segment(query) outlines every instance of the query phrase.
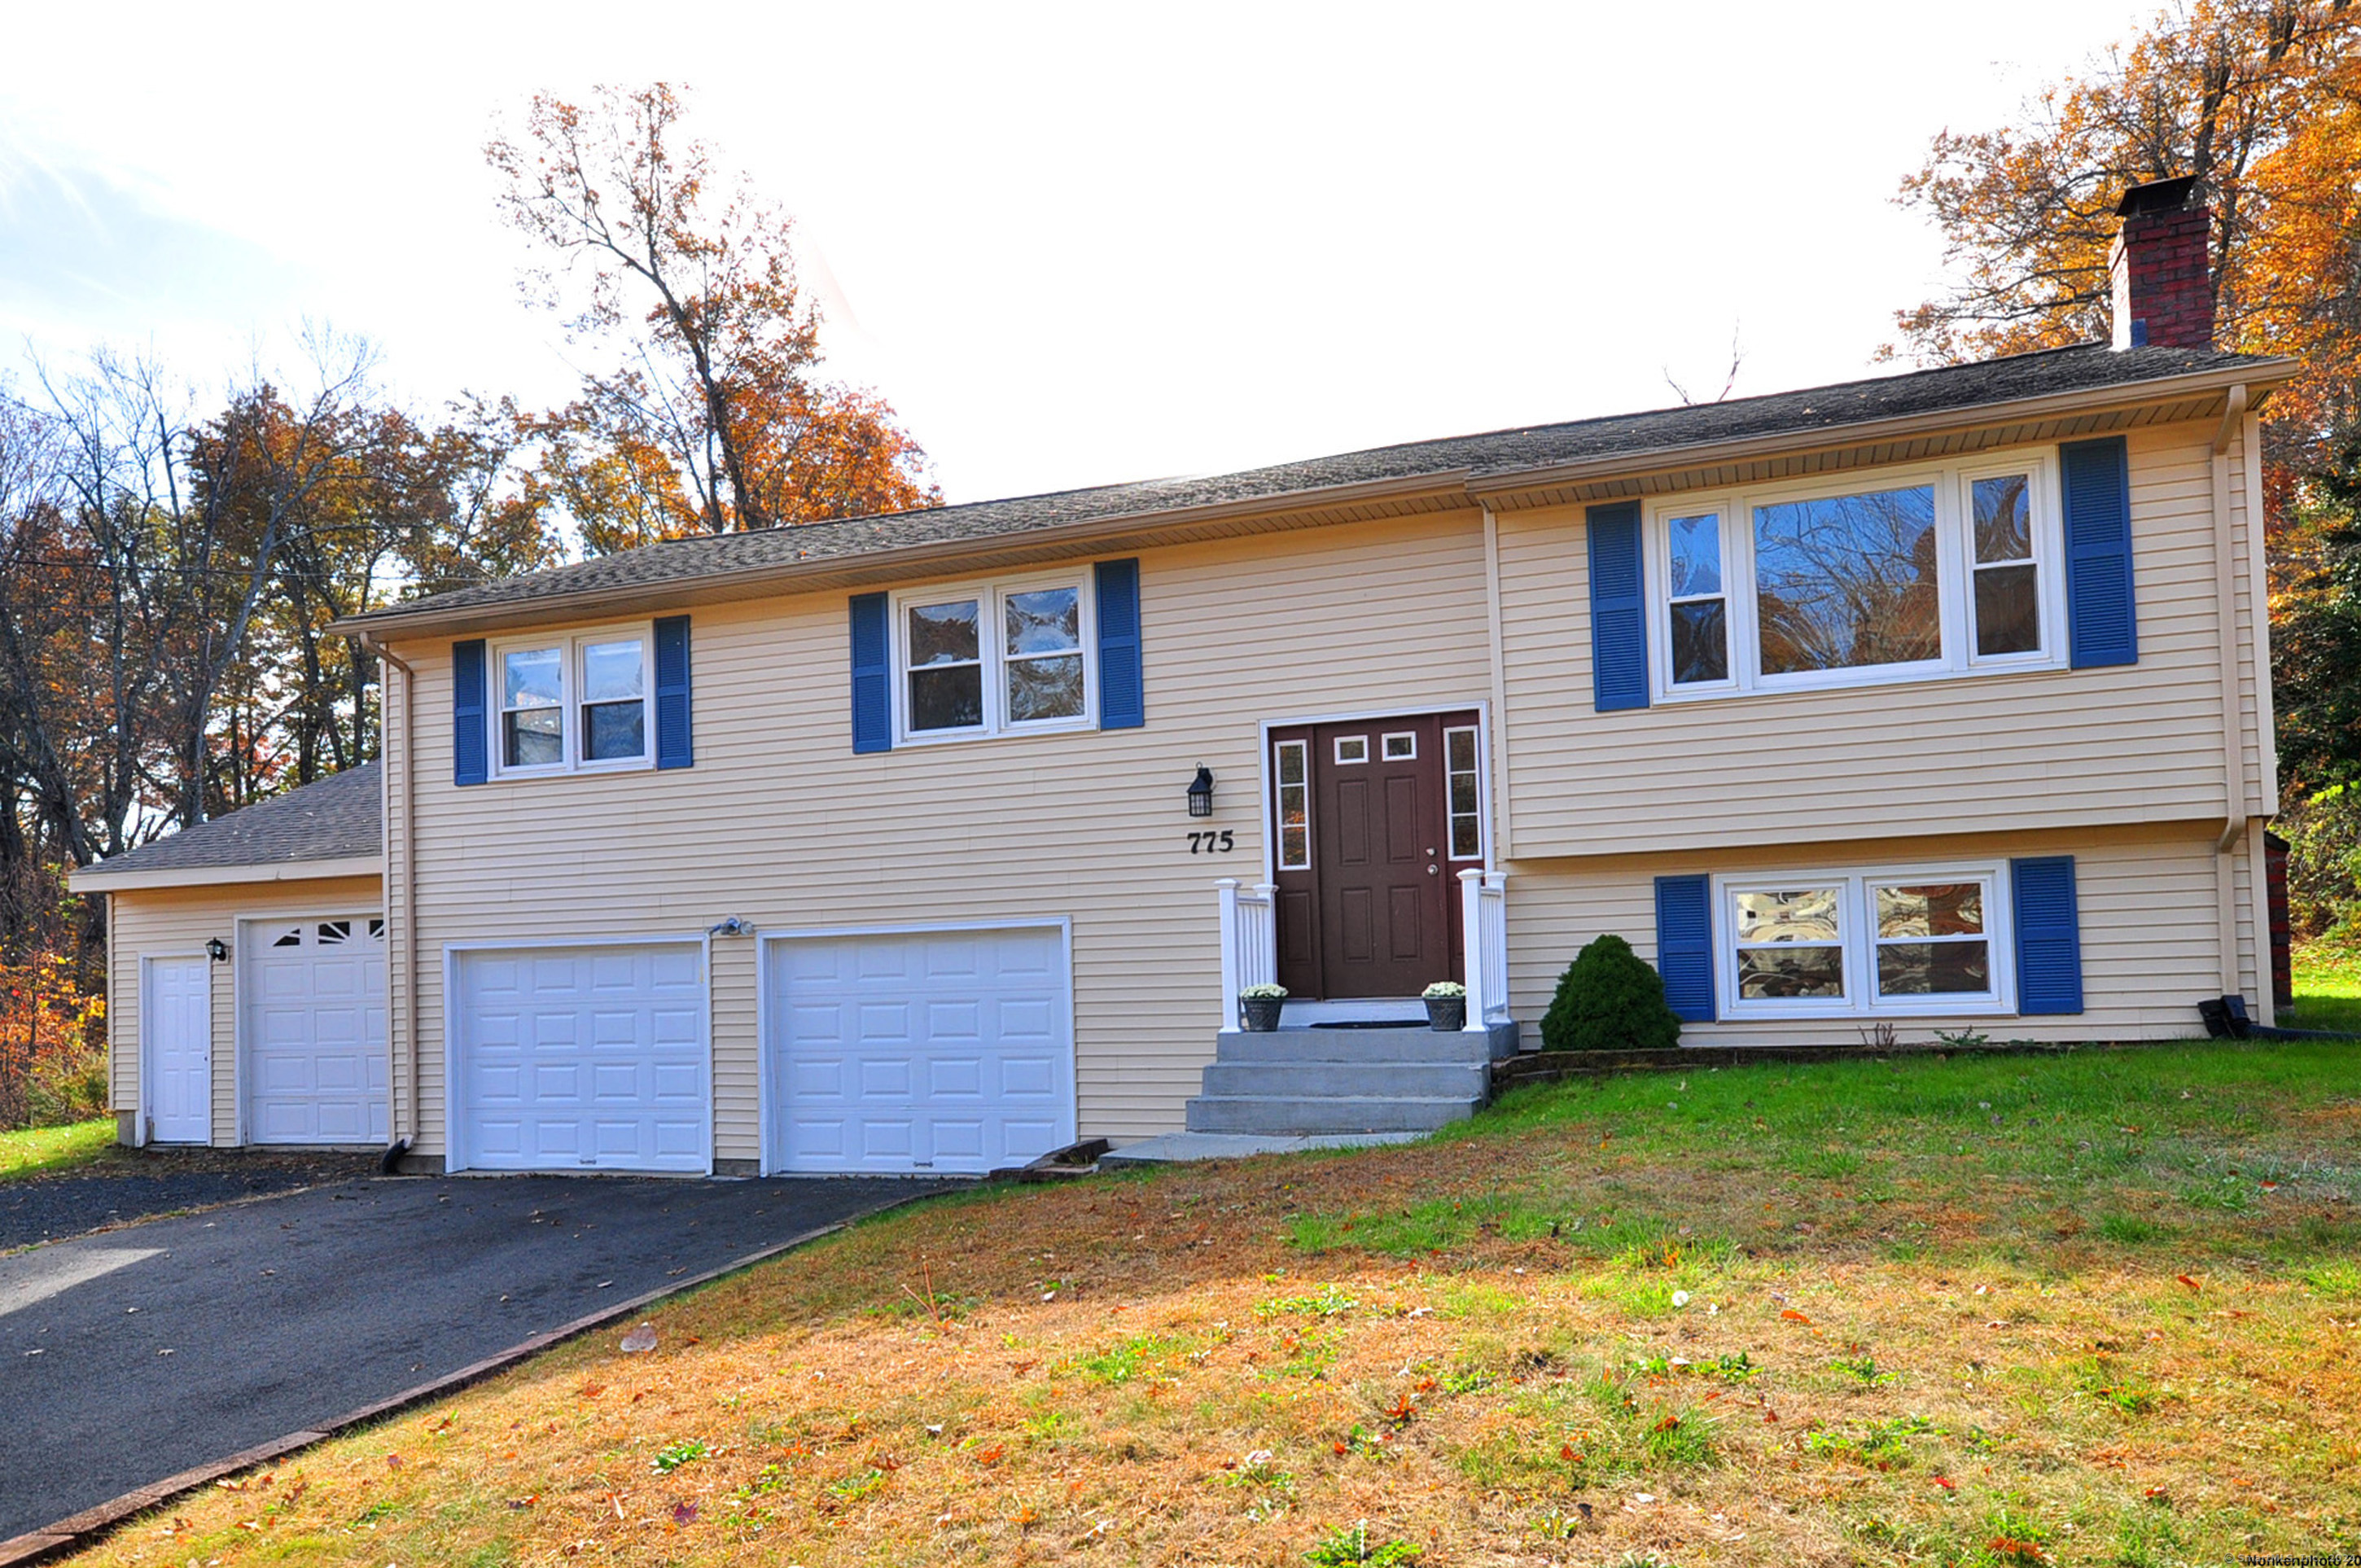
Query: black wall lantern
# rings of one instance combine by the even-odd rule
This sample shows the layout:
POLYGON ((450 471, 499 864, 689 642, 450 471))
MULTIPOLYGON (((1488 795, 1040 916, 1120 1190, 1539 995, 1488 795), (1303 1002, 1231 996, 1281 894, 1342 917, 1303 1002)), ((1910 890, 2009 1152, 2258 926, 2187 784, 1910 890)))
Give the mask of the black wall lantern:
POLYGON ((229 950, 225 943, 218 937, 208 940, 206 944, 206 952, 213 962, 225 962, 229 955, 229 950))
POLYGON ((1210 817, 1213 814, 1213 801, 1214 784, 1213 774, 1208 767, 1201 763, 1198 767, 1193 780, 1187 788, 1188 815, 1196 818, 1210 817))

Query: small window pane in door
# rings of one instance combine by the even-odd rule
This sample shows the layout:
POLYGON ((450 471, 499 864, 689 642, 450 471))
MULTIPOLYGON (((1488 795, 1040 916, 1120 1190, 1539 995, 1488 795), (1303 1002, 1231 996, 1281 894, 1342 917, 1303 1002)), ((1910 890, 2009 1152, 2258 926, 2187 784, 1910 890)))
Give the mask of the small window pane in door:
POLYGON ((1282 741, 1276 747, 1279 836, 1278 865, 1280 870, 1304 870, 1310 867, 1308 808, 1308 743, 1301 740, 1282 741))
POLYGON ((1416 732, 1386 733, 1382 739, 1381 750, 1383 758, 1388 761, 1414 760, 1416 756, 1416 732))
POLYGON ((1446 801, 1450 860, 1479 860, 1483 854, 1479 782, 1477 773, 1477 730, 1473 728, 1454 728, 1444 730, 1446 801))
POLYGON ((1363 763, 1368 760, 1368 738, 1365 736, 1337 737, 1334 742, 1334 755, 1336 762, 1343 764, 1363 763))

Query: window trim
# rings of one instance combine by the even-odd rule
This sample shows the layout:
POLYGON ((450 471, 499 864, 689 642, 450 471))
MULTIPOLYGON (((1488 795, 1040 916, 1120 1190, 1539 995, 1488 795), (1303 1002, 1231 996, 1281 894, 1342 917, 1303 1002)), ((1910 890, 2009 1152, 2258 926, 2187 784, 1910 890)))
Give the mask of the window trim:
POLYGON ((1643 511, 1643 561, 1651 701, 1668 704, 2069 668, 2062 512, 2054 450, 2041 448, 1977 455, 1947 462, 1850 469, 1833 476, 1675 493, 1649 501, 1643 511), (1940 656, 1933 661, 1762 674, 1754 516, 1755 507, 1922 487, 1932 488, 1935 510, 1940 656), (2037 652, 1983 656, 1974 652, 1971 486, 1975 479, 2028 474, 2042 647, 2037 652), (1670 615, 1670 521, 1712 512, 1720 515, 1724 606, 1730 674, 1720 682, 1676 684, 1672 680, 1670 615))
POLYGON ((488 732, 488 779, 523 779, 630 772, 655 767, 654 645, 653 622, 649 620, 507 637, 487 641, 485 719, 488 732), (579 755, 582 740, 581 658, 586 646, 635 639, 642 647, 642 750, 637 757, 585 760, 579 755), (555 647, 562 652, 560 702, 562 762, 517 766, 505 763, 505 703, 504 657, 511 652, 544 650, 555 647))
POLYGON ((2017 1009, 2012 899, 2008 862, 2003 861, 1894 863, 1844 867, 1781 868, 1716 874, 1711 877, 1714 961, 1719 1021, 1742 1022, 2015 1015, 2017 1009), (1989 946, 1991 990, 1984 993, 1881 998, 1876 994, 1874 916, 1869 890, 1894 883, 1972 882, 1984 884, 1984 937, 1989 946), (1839 935, 1846 995, 1842 998, 1742 999, 1739 993, 1736 894, 1744 892, 1828 885, 1839 887, 1839 935))
POLYGON ((1099 722, 1100 681, 1094 585, 1089 566, 1079 569, 969 580, 895 590, 888 595, 889 652, 894 741, 895 748, 1095 729, 1099 722), (1005 602, 1010 596, 1055 588, 1071 588, 1077 596, 1079 649, 1083 673, 1082 713, 1070 718, 1013 721, 1005 718, 1008 660, 1005 648, 1005 602), (983 671, 983 723, 956 729, 913 729, 909 721, 908 610, 913 608, 967 599, 977 600, 980 664, 983 671))

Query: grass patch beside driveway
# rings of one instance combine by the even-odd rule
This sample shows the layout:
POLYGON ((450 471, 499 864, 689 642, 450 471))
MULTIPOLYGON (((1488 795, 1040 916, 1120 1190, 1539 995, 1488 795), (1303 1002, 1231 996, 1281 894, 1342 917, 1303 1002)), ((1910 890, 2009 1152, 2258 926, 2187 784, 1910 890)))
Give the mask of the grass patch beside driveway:
POLYGON ((0 1133, 0 1179, 62 1171, 100 1161, 115 1145, 118 1130, 112 1116, 69 1124, 0 1133))
POLYGON ((1429 1143, 967 1193, 885 1217, 666 1308, 651 1354, 623 1354, 613 1332, 565 1348, 481 1387, 135 1521, 87 1562, 1160 1563, 1497 1563, 2164 1564, 2361 1549, 2360 1052, 2348 1044, 2207 1044, 2066 1056, 1752 1068, 1544 1086, 1429 1143))

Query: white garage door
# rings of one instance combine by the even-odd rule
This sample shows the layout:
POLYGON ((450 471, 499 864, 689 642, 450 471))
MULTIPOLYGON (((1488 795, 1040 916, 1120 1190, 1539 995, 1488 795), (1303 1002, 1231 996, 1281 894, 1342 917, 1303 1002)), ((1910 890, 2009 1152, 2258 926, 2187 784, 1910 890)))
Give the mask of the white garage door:
POLYGON ((799 1172, 921 1171, 973 1173, 1020 1164, 1074 1141, 1076 1122, 1069 975, 1063 930, 1052 927, 779 939, 770 944, 765 980, 771 1025, 773 1168, 799 1172))
POLYGON ((258 1144, 382 1145, 390 1141, 386 940, 382 919, 366 915, 324 919, 249 922, 243 932, 239 1034, 247 1141, 258 1144))
POLYGON ((712 1117, 707 1035, 708 995, 701 946, 674 943, 469 951, 458 958, 454 1043, 457 1058, 453 1146, 464 1168, 708 1172, 712 1117))

